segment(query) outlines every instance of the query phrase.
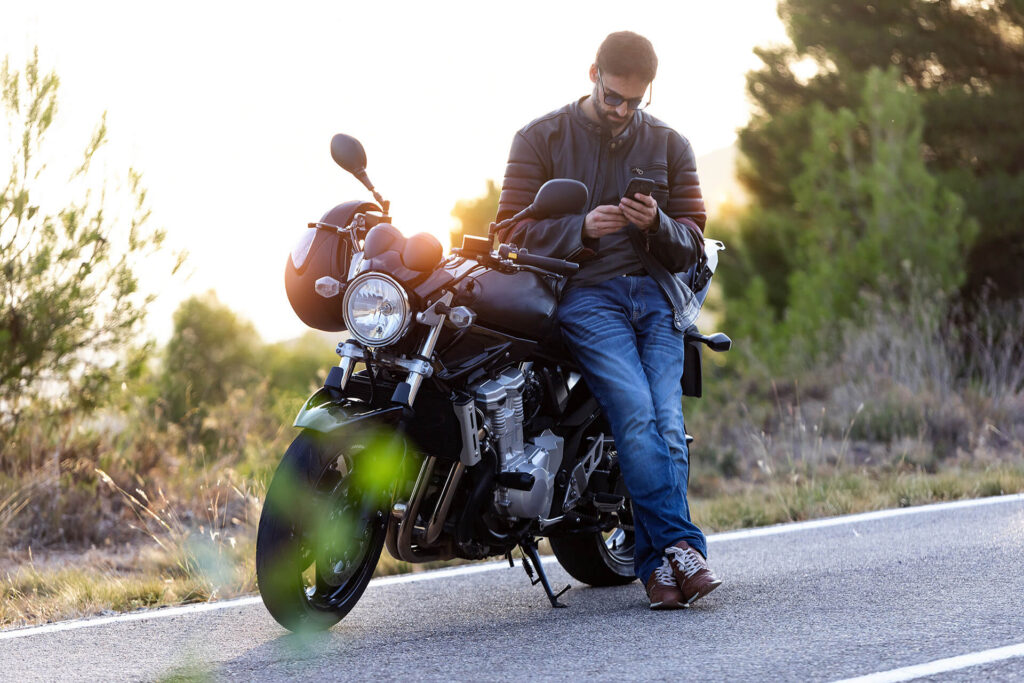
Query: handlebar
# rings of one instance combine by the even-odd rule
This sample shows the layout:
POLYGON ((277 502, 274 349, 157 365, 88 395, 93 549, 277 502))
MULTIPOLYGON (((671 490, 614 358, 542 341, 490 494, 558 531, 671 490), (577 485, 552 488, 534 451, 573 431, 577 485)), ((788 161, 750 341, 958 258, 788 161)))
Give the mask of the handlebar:
POLYGON ((527 249, 518 249, 515 245, 501 244, 497 252, 501 258, 506 258, 519 265, 529 266, 566 276, 574 274, 579 268, 579 264, 560 259, 530 254, 527 249))

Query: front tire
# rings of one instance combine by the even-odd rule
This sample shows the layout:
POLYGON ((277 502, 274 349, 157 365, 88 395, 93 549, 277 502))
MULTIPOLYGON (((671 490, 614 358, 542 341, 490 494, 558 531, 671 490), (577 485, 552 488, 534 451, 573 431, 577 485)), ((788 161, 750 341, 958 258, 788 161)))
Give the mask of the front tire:
POLYGON ((295 632, 326 630, 342 619, 354 607, 371 579, 383 546, 388 520, 374 491, 360 490, 353 474, 360 466, 357 447, 348 448, 338 436, 305 431, 294 440, 277 469, 267 493, 259 523, 256 546, 256 573, 262 599, 269 612, 284 627, 295 632))

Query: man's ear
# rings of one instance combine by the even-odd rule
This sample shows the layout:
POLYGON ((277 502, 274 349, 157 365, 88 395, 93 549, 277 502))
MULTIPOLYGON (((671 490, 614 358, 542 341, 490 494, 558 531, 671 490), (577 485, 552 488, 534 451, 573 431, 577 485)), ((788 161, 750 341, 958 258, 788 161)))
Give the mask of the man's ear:
POLYGON ((591 65, 589 72, 591 82, 596 84, 598 79, 598 68, 596 63, 591 65))

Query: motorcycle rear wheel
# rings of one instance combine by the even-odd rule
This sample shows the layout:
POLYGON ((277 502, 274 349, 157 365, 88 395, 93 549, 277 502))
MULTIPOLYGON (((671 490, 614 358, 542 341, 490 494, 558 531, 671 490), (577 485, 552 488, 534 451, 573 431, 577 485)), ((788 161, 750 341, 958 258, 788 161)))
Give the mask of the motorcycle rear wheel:
POLYGON ((294 440, 278 467, 268 490, 259 522, 256 546, 256 573, 262 599, 269 612, 284 627, 295 632, 321 631, 330 628, 348 614, 362 595, 373 574, 383 546, 388 519, 371 494, 357 490, 351 473, 358 467, 358 446, 347 447, 339 437, 305 431, 294 440))
POLYGON ((599 587, 624 585, 633 582, 636 578, 634 571, 633 552, 635 543, 632 530, 627 530, 620 527, 614 528, 609 536, 598 532, 550 538, 551 547, 561 566, 574 578, 589 585, 599 587))

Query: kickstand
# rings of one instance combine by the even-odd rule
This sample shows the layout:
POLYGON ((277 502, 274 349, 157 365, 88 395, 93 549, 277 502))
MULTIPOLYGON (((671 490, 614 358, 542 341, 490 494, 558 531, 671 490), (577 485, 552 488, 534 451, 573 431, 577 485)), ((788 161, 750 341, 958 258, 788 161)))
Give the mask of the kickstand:
POLYGON ((541 584, 553 608, 562 608, 568 607, 557 599, 572 587, 568 585, 556 594, 552 590, 539 557, 535 540, 530 539, 519 544, 523 554, 523 565, 532 585, 541 584), (535 569, 538 577, 534 579, 534 569, 535 569))

